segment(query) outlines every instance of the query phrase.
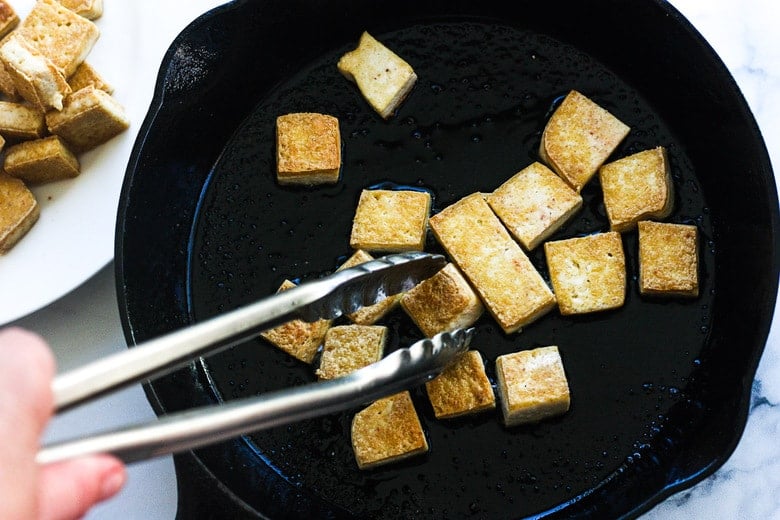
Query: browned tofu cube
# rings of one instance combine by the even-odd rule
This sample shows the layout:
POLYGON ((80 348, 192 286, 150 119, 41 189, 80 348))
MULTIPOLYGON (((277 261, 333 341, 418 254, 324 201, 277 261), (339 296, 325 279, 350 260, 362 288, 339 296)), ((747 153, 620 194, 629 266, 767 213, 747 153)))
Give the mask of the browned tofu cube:
POLYGON ((15 94, 42 110, 56 109, 61 111, 64 98, 72 92, 62 72, 48 57, 42 54, 24 37, 16 31, 14 31, 0 42, 0 59, 7 75, 12 80, 15 94))
POLYGON ((62 5, 79 15, 90 20, 94 20, 100 17, 103 12, 103 0, 58 0, 62 5))
POLYGON ((435 415, 439 419, 447 419, 494 409, 495 405, 495 397, 493 389, 485 371, 483 359, 479 352, 475 350, 469 350, 434 379, 426 383, 426 390, 435 415))
MULTIPOLYGON (((307 322, 300 320, 294 320, 263 332, 261 336, 282 351, 305 363, 312 363, 325 337, 327 331, 331 325, 331 321, 322 319, 314 322, 307 322)), ((286 279, 279 288, 277 293, 297 286, 291 281, 286 279)))
POLYGON ((321 379, 333 379, 343 376, 380 360, 383 356, 387 333, 387 328, 383 326, 369 325, 347 325, 335 326, 329 329, 325 336, 324 346, 319 367, 316 372, 317 376, 321 379))
POLYGON ((399 461, 413 456, 427 453, 429 447, 409 391, 405 391, 376 401, 355 415, 351 427, 351 441, 357 464, 360 469, 367 469, 399 461))
POLYGON ((349 80, 355 83, 363 96, 370 105, 382 118, 387 119, 391 117, 410 92, 417 79, 416 74, 410 65, 395 53, 374 38, 365 31, 361 36, 358 47, 342 56, 337 63, 338 70, 349 80))
POLYGON ((77 68, 75 72, 68 78, 68 82, 73 92, 79 91, 83 88, 91 86, 109 94, 113 94, 113 86, 106 82, 98 72, 88 62, 82 62, 77 68))
POLYGON ((277 180, 281 185, 298 184, 302 185, 335 184, 339 179, 341 164, 341 141, 338 118, 332 116, 318 113, 292 113, 277 117, 276 125, 277 159, 277 180))
POLYGON ((44 136, 46 129, 43 111, 29 104, 3 101, 0 101, 0 134, 10 139, 27 140, 37 139, 44 136))
POLYGON ((79 176, 80 170, 79 161, 58 136, 50 136, 39 139, 21 142, 9 147, 6 152, 4 168, 9 175, 20 179, 29 184, 40 184, 79 176))
POLYGON ((529 251, 534 249, 570 219, 582 206, 583 201, 581 196, 549 168, 539 162, 535 162, 517 173, 485 198, 488 203, 514 237, 529 251))
POLYGON ((37 0, 31 10, 18 27, 17 32, 27 40, 44 56, 50 60, 66 78, 70 77, 84 60, 93 47, 99 36, 100 32, 95 23, 75 13, 56 0, 37 0))
POLYGON ((574 90, 568 94, 549 119, 543 131, 539 152, 542 160, 567 182, 572 188, 579 192, 629 133, 630 128, 609 112, 579 92, 574 90))
POLYGON ((673 207, 673 184, 665 148, 658 147, 633 154, 602 166, 599 173, 603 194, 603 199, 611 230, 622 232, 634 229, 638 221, 653 218, 661 219, 669 215, 673 207))
POLYGON ((401 299, 402 307, 420 329, 426 337, 431 337, 438 333, 458 328, 465 328, 477 321, 484 311, 484 307, 478 296, 461 273, 454 264, 448 263, 445 267, 407 292, 401 299))
POLYGON ((21 180, 12 177, 4 173, 0 173, 0 254, 5 254, 29 231, 39 218, 40 209, 35 197, 21 180))
POLYGON ((362 190, 354 217, 350 240, 350 246, 354 249, 362 249, 368 251, 397 252, 423 250, 425 243, 431 204, 431 195, 425 191, 405 190, 393 190, 371 189, 373 190, 362 190))
POLYGON ((640 293, 649 295, 697 297, 699 293, 698 270, 698 234, 697 227, 693 225, 640 221, 638 225, 639 253, 639 275, 640 293))
MULTIPOLYGON (((364 325, 373 325, 382 318, 397 307, 404 293, 401 293, 389 296, 375 304, 361 308, 356 312, 347 315, 347 318, 355 324, 364 325)), ((339 268, 339 270, 356 266, 375 259, 370 254, 362 250, 358 250, 345 262, 339 268)))
POLYGON ((20 20, 18 15, 10 3, 4 0, 0 0, 0 38, 4 37, 18 26, 20 20))
POLYGON ((46 113, 46 122, 50 132, 63 138, 77 152, 84 152, 94 148, 106 142, 129 128, 130 123, 121 104, 106 92, 92 86, 88 86, 67 96, 64 101, 62 110, 58 111, 54 110, 46 113))
POLYGON ((536 422, 563 414, 568 411, 570 404, 570 393, 561 357, 557 346, 548 346, 499 356, 496 360, 496 371, 502 411, 505 424, 509 426, 536 422))
POLYGON ((618 308, 624 304, 626 285, 625 258, 620 234, 616 232, 607 232, 562 240, 546 242, 544 246, 549 272, 560 310, 562 315, 581 314, 618 308))
POLYGON ((497 322, 506 333, 511 333, 534 321, 555 307, 556 301, 553 293, 520 246, 511 236, 480 193, 474 193, 449 206, 430 219, 430 226, 437 239, 476 290, 485 306, 497 322))

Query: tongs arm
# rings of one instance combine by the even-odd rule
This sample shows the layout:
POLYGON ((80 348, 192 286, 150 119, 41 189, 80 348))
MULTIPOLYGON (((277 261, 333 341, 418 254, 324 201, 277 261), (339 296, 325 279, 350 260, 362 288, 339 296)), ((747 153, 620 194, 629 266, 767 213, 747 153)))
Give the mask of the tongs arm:
POLYGON ((443 267, 445 263, 444 256, 419 252, 410 252, 385 256, 298 286, 229 312, 184 328, 57 376, 52 385, 56 410, 61 411, 128 385, 170 372, 196 357, 217 352, 253 337, 263 331, 293 319, 312 321, 322 318, 330 319, 353 312, 362 306, 372 304, 387 296, 408 290, 443 267))

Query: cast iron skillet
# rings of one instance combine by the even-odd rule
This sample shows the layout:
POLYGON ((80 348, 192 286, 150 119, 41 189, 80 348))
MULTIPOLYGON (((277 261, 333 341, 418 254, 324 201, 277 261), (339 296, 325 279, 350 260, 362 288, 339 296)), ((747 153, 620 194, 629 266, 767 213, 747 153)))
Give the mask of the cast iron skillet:
MULTIPOLYGON (((636 233, 624 234, 629 276, 625 307, 615 311, 565 319, 555 311, 515 335, 505 336, 486 315, 478 322, 474 346, 485 357, 489 377, 494 377, 493 361, 501 353, 553 344, 560 347, 572 390, 572 409, 565 416, 532 426, 505 429, 497 412, 449 422, 435 420, 422 388, 411 389, 432 448, 427 456, 372 471, 358 471, 349 446, 350 412, 244 437, 177 458, 181 517, 362 518, 408 518, 631 517, 712 473, 730 455, 744 429, 753 375, 768 333, 778 282, 778 206, 773 176, 763 141, 748 107, 727 70, 694 28, 668 4, 657 0, 575 2, 426 0, 381 2, 263 0, 232 2, 196 20, 175 40, 163 62, 154 100, 129 162, 117 224, 116 269, 119 303, 129 346, 273 292, 285 277, 304 281, 333 271, 347 255, 351 217, 361 188, 407 186, 432 192, 435 212, 473 191, 489 191, 534 160, 544 122, 564 94, 576 87, 633 128, 614 158, 662 144, 668 148, 675 182, 675 210, 667 221, 697 224, 701 238, 701 296, 695 300, 643 298, 637 293, 636 233), (304 190, 279 187, 274 181, 274 118, 281 113, 317 110, 340 118, 344 159, 340 184, 304 190), (334 67, 339 55, 353 47, 366 29, 410 62, 421 79, 394 119, 382 121, 334 67)), ((258 339, 197 363, 146 386, 148 397, 159 414, 313 381, 313 372, 258 339)), ((607 230, 598 181, 583 189, 585 208, 554 239, 607 230)), ((386 321, 391 331, 390 350, 420 336, 400 311, 386 321)), ((541 248, 530 256, 544 276, 548 277, 541 248)), ((426 249, 439 250, 431 238, 426 249)))

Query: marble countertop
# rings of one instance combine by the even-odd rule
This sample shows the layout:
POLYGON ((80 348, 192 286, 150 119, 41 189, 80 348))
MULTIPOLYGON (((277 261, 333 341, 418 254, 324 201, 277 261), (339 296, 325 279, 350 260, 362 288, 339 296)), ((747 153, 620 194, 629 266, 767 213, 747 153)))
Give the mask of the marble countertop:
MULTIPOLYGON (((753 402, 744 433, 735 451, 725 464, 712 475, 693 487, 674 495, 644 515, 642 519, 709 518, 780 518, 780 444, 777 439, 780 429, 780 337, 776 312, 766 348, 758 368, 753 390, 753 402)), ((743 92, 759 124, 776 171, 780 162, 780 16, 774 0, 674 0, 670 3, 680 10, 711 44, 732 73, 743 92)), ((14 324, 36 331, 49 341, 56 353, 60 369, 65 370, 122 349, 125 344, 116 303, 113 264, 109 264, 80 286, 54 303, 18 320, 14 324)), ((171 458, 164 457, 130 466, 128 484, 118 497, 95 508, 86 518, 94 520, 118 518, 126 519, 167 520, 175 517, 177 496, 175 475, 171 458)), ((155 415, 138 385, 55 418, 45 434, 48 441, 75 436, 85 431, 102 429, 153 419, 155 415)), ((186 2, 155 2, 157 22, 145 29, 160 42, 160 60, 169 42, 197 15, 223 2, 212 0, 190 0, 186 2)))

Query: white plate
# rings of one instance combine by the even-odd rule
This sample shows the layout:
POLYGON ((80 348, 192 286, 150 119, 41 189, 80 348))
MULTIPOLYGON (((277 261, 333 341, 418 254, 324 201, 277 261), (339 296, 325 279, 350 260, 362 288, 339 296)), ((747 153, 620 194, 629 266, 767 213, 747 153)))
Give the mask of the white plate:
MULTIPOLYGON (((0 258, 0 324, 4 324, 26 315, 52 302, 83 283, 113 259, 116 212, 125 171, 138 130, 149 108, 161 60, 176 35, 197 16, 222 2, 213 0, 104 0, 104 15, 95 22, 102 33, 86 60, 114 87, 114 96, 126 109, 131 125, 129 129, 102 146, 80 156, 82 173, 77 178, 31 188, 41 205, 41 218, 25 237, 9 252, 0 258)), ((34 0, 12 0, 11 4, 22 19, 34 5, 34 0)))

